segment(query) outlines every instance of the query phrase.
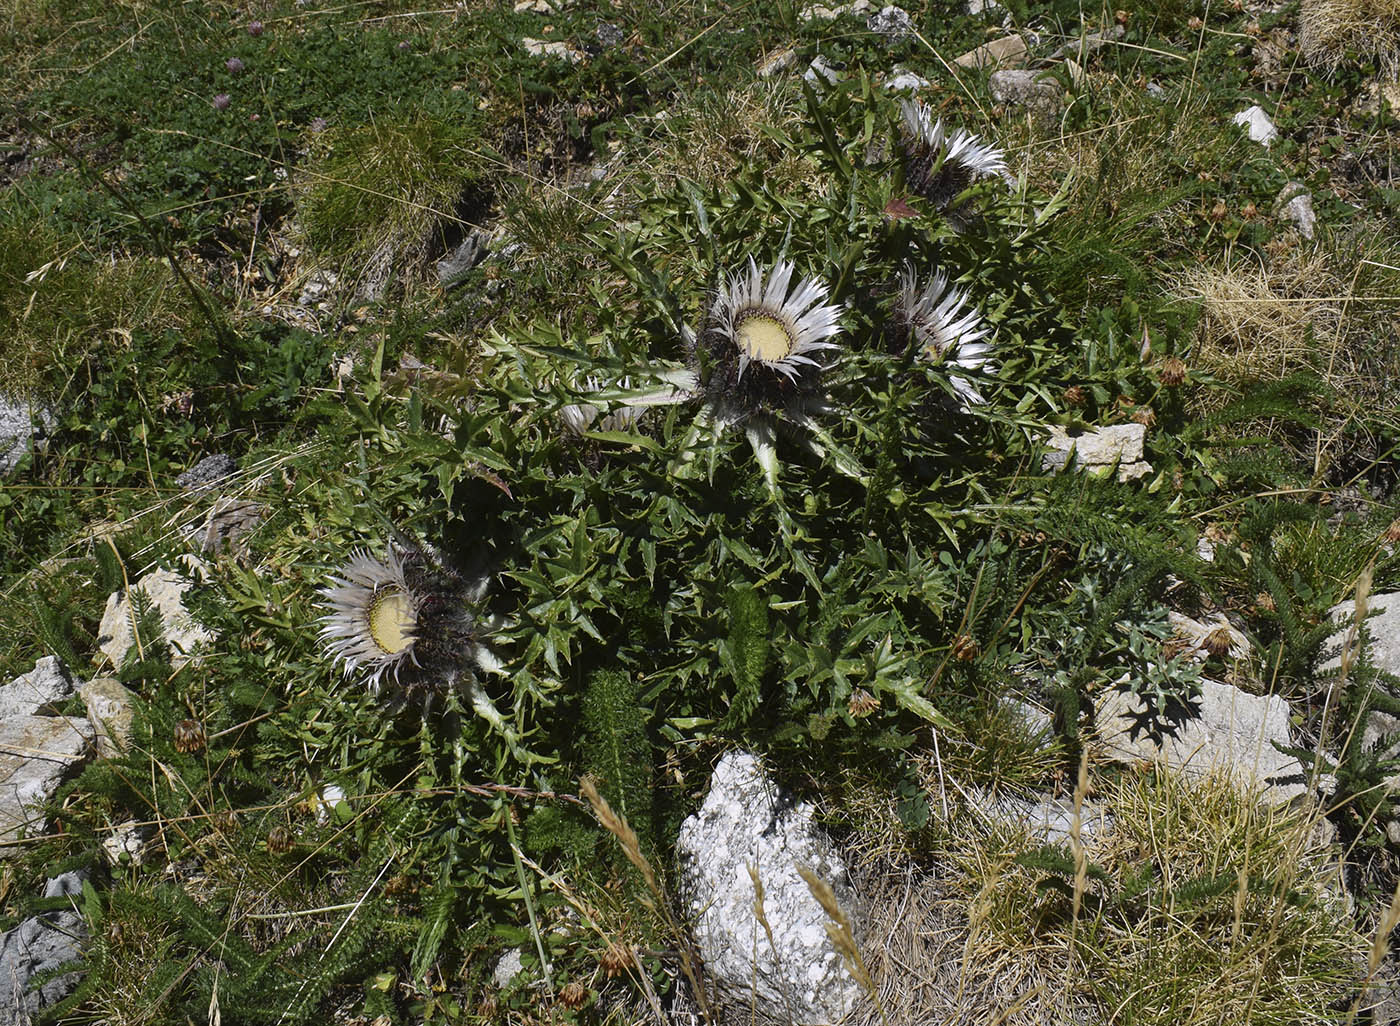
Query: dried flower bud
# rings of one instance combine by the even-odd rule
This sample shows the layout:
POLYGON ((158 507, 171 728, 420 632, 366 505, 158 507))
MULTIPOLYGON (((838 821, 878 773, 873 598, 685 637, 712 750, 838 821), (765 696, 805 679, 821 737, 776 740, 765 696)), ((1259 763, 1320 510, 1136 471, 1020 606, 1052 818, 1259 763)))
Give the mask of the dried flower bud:
POLYGON ((231 57, 225 62, 225 66, 228 72, 235 75, 241 74, 246 69, 243 61, 237 57, 231 57))
POLYGON ((221 93, 214 96, 212 102, 212 106, 217 110, 226 110, 230 106, 231 100, 229 94, 221 93))
POLYGON ((851 695, 848 701, 848 708, 850 715, 854 718, 862 718, 869 715, 879 708, 880 702, 866 690, 857 688, 851 695))
POLYGON ((1180 468, 1173 469, 1171 480, 1171 486, 1174 491, 1179 492, 1183 490, 1184 486, 1184 475, 1180 468))
POLYGON ((1224 220, 1227 215, 1228 211, 1227 205, 1223 199, 1218 199, 1214 204, 1207 215, 1208 220, 1218 223, 1224 220))
POLYGON ((582 1008, 589 1000, 589 991, 585 986, 576 981, 571 981, 562 988, 559 993, 559 1001, 565 1008, 576 1009, 582 1008))
POLYGON ((262 35, 264 28, 263 23, 259 20, 254 20, 249 22, 246 28, 247 33, 253 37, 258 37, 262 35))
POLYGON ((498 1009, 498 1003, 495 991, 488 991, 482 997, 478 1003, 476 1011, 478 1018, 489 1021, 493 1019, 498 1009))
POLYGON ((1164 386, 1171 387, 1177 387, 1185 382, 1187 374, 1187 366, 1179 357, 1172 356, 1164 360, 1159 369, 1158 374, 1159 379, 1164 386))
POLYGON ((1381 535, 1381 541, 1386 544, 1395 544, 1400 543, 1400 518, 1390 524, 1381 535))
POLYGON ((225 809, 214 812, 210 817, 210 824, 221 833, 227 834, 232 832, 238 828, 239 820, 237 812, 231 809, 225 809))
POLYGON ((270 854, 279 855, 291 852, 295 846, 295 841, 291 832, 287 827, 278 825, 270 830, 266 838, 267 849, 270 854))
POLYGON ((630 947, 610 941, 608 946, 599 957, 599 965, 610 980, 635 966, 635 958, 630 947))
POLYGON ((1258 215, 1258 211, 1256 206, 1253 202, 1249 202, 1242 207, 1240 213, 1241 217, 1246 220, 1254 220, 1258 215))
POLYGON ((1066 404, 1074 406, 1082 406, 1087 400, 1087 392, 1082 386, 1076 385, 1072 385, 1065 389, 1063 394, 1063 398, 1066 404))
POLYGON ((188 754, 206 748, 207 738, 204 727, 199 721, 192 719, 186 719, 176 723, 173 729, 173 743, 177 752, 188 754))
POLYGON ((1131 417, 1132 421, 1145 427, 1150 428, 1156 423, 1156 416, 1155 412, 1151 406, 1144 406, 1135 410, 1131 417))
POLYGON ((1269 612, 1275 612, 1277 608, 1274 598, 1269 593, 1261 592, 1255 596, 1255 605, 1258 610, 1269 612))
POLYGON ((1201 641, 1201 647, 1212 656, 1222 659, 1230 653, 1233 639, 1231 629, 1227 626, 1222 625, 1215 628, 1206 634, 1201 641))
POLYGON ((1198 16, 1193 16, 1187 21, 1188 28, 1194 31, 1198 31, 1203 28, 1204 24, 1203 20, 1198 16))
POLYGON ((1115 20, 1118 24, 1126 26, 1130 19, 1130 13, 1124 9, 1117 9, 1114 14, 1115 20))
POLYGON ((981 653, 980 645, 970 636, 963 634, 954 638, 951 647, 951 654, 956 660, 966 662, 975 660, 981 653))

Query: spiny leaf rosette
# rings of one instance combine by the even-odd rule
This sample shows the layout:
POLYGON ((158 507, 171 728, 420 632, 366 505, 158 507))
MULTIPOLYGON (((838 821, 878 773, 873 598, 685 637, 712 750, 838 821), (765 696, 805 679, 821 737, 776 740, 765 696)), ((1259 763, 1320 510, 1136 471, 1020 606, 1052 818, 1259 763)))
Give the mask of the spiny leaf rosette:
POLYGON ((790 287, 795 268, 792 262, 781 262, 765 274, 750 257, 748 269, 731 275, 715 294, 697 344, 702 365, 708 369, 701 383, 701 391, 721 421, 740 422, 755 414, 787 410, 817 396, 823 364, 814 356, 822 351, 841 348, 831 340, 839 331, 840 305, 826 303, 829 289, 815 277, 804 278, 795 288, 790 287))
POLYGON ((343 662, 346 676, 358 670, 368 671, 368 686, 377 695, 387 681, 394 689, 396 704, 419 698, 427 705, 434 695, 462 684, 474 685, 479 671, 497 672, 501 665, 479 640, 479 624, 470 609, 483 587, 470 584, 432 552, 411 543, 392 543, 381 560, 357 549, 320 593, 328 611, 322 618, 320 636, 333 660, 343 662))
POLYGON ((941 119, 935 120, 931 111, 920 101, 905 98, 901 103, 905 181, 910 188, 942 211, 946 211, 957 196, 977 182, 994 176, 1009 180, 1004 151, 980 141, 980 137, 961 129, 946 130, 941 119))
MULTIPOLYGON (((926 360, 976 373, 989 362, 992 346, 984 340, 992 331, 975 311, 963 309, 967 296, 960 290, 950 286, 947 276, 941 271, 935 273, 924 286, 920 285, 913 267, 906 264, 901 279, 893 324, 896 349, 901 351, 913 345, 926 360)), ((963 376, 955 374, 948 379, 956 391, 966 402, 981 403, 983 399, 975 387, 963 376)))

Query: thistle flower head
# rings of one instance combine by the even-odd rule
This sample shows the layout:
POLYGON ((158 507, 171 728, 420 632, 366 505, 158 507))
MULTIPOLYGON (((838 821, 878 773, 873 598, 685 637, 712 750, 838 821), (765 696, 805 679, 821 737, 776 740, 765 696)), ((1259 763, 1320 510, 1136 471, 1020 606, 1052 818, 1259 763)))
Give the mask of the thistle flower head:
MULTIPOLYGON (((961 290, 951 287, 945 273, 937 272, 921 288, 912 266, 905 265, 895 309, 895 324, 899 342, 904 346, 915 345, 925 358, 975 372, 989 362, 992 346, 985 339, 992 331, 974 310, 963 310, 967 298, 961 290)), ((981 396, 963 377, 956 376, 951 380, 959 394, 973 402, 982 402, 981 396)))
POLYGON ((381 559, 358 549, 320 591, 326 609, 319 636, 334 661, 343 662, 346 676, 358 670, 367 670, 369 687, 377 694, 386 679, 407 695, 420 691, 426 696, 455 684, 463 675, 472 676, 479 669, 497 670, 498 662, 478 640, 477 623, 469 608, 473 591, 462 577, 430 552, 411 544, 392 544, 381 559))
POLYGON ((765 273, 750 257, 748 268, 731 275, 715 296, 711 307, 705 342, 721 365, 733 367, 736 384, 753 367, 753 373, 778 383, 783 377, 795 385, 806 368, 822 368, 813 353, 840 347, 829 339, 839 332, 840 305, 827 304, 828 288, 815 277, 804 278, 794 289, 790 286, 795 267, 791 261, 781 262, 765 273))
POLYGON ((422 596, 415 594, 407 580, 402 554, 391 546, 383 559, 376 559, 364 550, 355 550, 340 571, 320 592, 329 611, 322 621, 321 637, 335 661, 343 661, 346 676, 361 667, 369 669, 371 687, 376 691, 385 677, 396 679, 406 665, 415 662, 415 647, 422 596))
POLYGON ((928 107, 918 100, 907 98, 901 101, 901 109, 906 180, 910 187, 941 210, 946 209, 956 196, 975 182, 992 177, 1010 178, 1006 165, 1004 151, 981 141, 979 136, 962 129, 946 129, 941 119, 936 120, 928 107))

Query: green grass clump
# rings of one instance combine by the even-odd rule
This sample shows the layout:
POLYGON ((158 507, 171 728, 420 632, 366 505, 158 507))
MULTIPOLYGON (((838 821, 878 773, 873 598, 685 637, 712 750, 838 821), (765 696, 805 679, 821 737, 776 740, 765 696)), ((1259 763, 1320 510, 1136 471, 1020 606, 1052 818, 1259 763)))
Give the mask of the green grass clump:
POLYGON ((458 213, 479 218, 486 212, 484 198, 471 192, 481 188, 483 159, 471 146, 475 135, 471 124, 422 116, 405 120, 379 119, 344 129, 329 129, 315 143, 322 154, 302 169, 296 213, 297 230, 318 261, 348 269, 362 292, 378 297, 392 278, 421 273, 427 260, 448 250, 448 237, 459 238, 474 226, 458 213))

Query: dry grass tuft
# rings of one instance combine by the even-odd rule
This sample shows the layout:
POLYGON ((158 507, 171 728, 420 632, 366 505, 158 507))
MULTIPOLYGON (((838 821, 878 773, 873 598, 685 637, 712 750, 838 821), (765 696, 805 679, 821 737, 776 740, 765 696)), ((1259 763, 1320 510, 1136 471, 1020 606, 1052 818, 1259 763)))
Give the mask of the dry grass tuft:
POLYGON ((1276 380, 1303 369, 1317 369, 1320 347, 1336 336, 1343 319, 1347 282, 1338 278, 1327 255, 1321 250, 1294 249, 1279 266, 1245 265, 1191 268, 1183 274, 1175 291, 1183 298, 1199 303, 1203 314, 1199 327, 1198 346, 1193 363, 1229 381, 1276 380))
POLYGON ((648 179, 689 180, 707 189, 727 186, 743 166, 768 165, 767 177, 776 192, 817 187, 820 178, 817 167, 808 157, 791 152, 776 140, 796 136, 807 119, 800 91, 780 82, 758 81, 745 87, 699 93, 683 102, 654 128, 650 150, 635 165, 646 169, 648 179))
MULTIPOLYGON (((1396 308, 1400 301, 1400 272, 1389 242, 1380 234, 1361 231, 1317 246, 1299 245, 1281 247, 1265 262, 1232 261, 1187 270, 1168 287, 1179 298, 1199 304, 1201 314, 1192 364, 1236 385, 1278 379, 1296 371, 1309 371, 1322 377, 1335 391, 1340 410, 1347 414, 1393 407, 1395 381, 1400 378, 1400 346, 1395 342, 1396 308)), ((1217 393, 1216 401, 1225 402, 1225 393, 1217 393)))
POLYGON ((1400 70, 1400 0, 1303 0, 1299 14, 1300 42, 1304 54, 1312 64, 1334 74, 1353 52, 1364 59, 1374 59, 1385 74, 1393 78, 1400 70))
MULTIPOLYGON (((1314 815, 1259 806, 1217 781, 1187 782, 1171 775, 1145 774, 1100 783, 1101 799, 1114 818, 1104 833, 1083 839, 1083 848, 1049 848, 1022 827, 989 819, 973 805, 961 805, 920 860, 871 860, 857 872, 870 901, 863 954, 889 1022, 991 1023, 1108 1022, 1210 1026, 1325 1022, 1347 1007, 1366 972, 1368 941, 1352 925, 1328 867, 1334 855, 1318 846, 1314 815)), ((875 1026, 880 1016, 871 1006, 852 1019, 853 1026, 875 1026)))

